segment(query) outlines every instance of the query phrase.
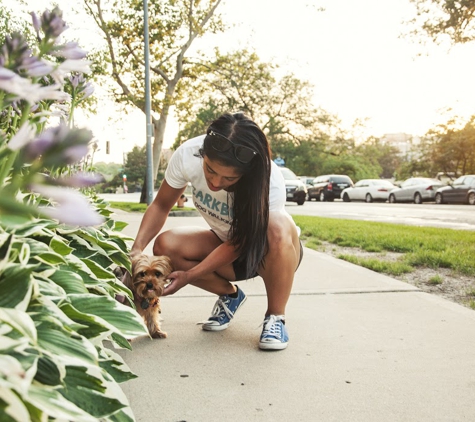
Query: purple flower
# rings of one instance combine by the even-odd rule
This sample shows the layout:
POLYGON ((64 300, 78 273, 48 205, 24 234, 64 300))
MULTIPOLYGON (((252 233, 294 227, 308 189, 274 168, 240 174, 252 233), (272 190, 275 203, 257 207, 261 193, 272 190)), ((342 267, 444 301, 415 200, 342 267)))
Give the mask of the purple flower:
POLYGON ((36 127, 27 121, 22 126, 14 136, 10 140, 8 143, 8 148, 12 150, 18 150, 28 144, 34 136, 36 132, 36 127))
POLYGON ((27 162, 31 162, 37 159, 41 159, 46 167, 60 167, 78 162, 88 153, 88 146, 89 142, 92 138, 92 134, 89 130, 76 128, 70 129, 63 124, 56 127, 49 128, 43 132, 32 141, 27 144, 23 151, 24 158, 27 162))
POLYGON ((79 172, 71 176, 62 177, 56 180, 60 185, 78 188, 90 187, 105 181, 104 177, 100 174, 96 173, 79 172))
POLYGON ((39 59, 35 56, 31 56, 23 61, 23 62, 19 69, 25 69, 28 75, 32 77, 39 77, 47 75, 52 72, 54 68, 48 63, 44 61, 39 59))
POLYGON ((31 187, 32 191, 36 192, 47 198, 51 199, 55 204, 55 206, 49 207, 40 207, 39 211, 51 218, 56 219, 62 223, 74 226, 94 226, 104 223, 104 218, 92 209, 88 200, 77 191, 70 189, 36 184, 31 187))
POLYGON ((56 38, 60 36, 68 27, 62 17, 62 12, 57 6, 51 11, 46 11, 42 14, 41 19, 41 27, 45 35, 45 39, 56 38))
POLYGON ((2 67, 0 67, 0 89, 15 95, 19 98, 25 100, 31 104, 34 104, 42 100, 47 99, 59 101, 66 101, 70 98, 68 94, 60 90, 61 86, 57 85, 40 86, 39 84, 33 83, 28 78, 23 78, 10 70, 2 67))
POLYGON ((31 12, 33 26, 37 35, 38 36, 39 36, 39 32, 41 28, 41 22, 37 15, 33 12, 31 12))
POLYGON ((63 57, 67 59, 75 60, 79 60, 84 58, 87 56, 87 52, 79 47, 78 42, 69 42, 61 46, 55 47, 52 53, 53 55, 63 57))

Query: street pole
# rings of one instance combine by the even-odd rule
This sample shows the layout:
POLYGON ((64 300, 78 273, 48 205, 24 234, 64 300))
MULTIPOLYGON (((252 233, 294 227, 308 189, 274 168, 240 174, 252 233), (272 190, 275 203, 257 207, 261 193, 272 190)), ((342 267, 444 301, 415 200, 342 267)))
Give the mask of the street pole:
POLYGON ((149 39, 148 16, 148 0, 143 0, 144 10, 144 50, 145 72, 145 103, 146 125, 146 146, 147 162, 146 185, 146 202, 149 206, 153 200, 153 153, 152 146, 153 126, 151 120, 151 98, 149 54, 149 39))

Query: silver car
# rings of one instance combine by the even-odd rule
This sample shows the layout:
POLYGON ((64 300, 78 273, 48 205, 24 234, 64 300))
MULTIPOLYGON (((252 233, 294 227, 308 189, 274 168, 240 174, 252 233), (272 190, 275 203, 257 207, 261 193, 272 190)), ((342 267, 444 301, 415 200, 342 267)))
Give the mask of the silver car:
POLYGON ((355 201, 364 201, 369 203, 375 201, 380 201, 384 202, 388 200, 389 192, 396 188, 394 184, 387 180, 375 179, 364 179, 357 182, 353 187, 349 187, 343 190, 340 197, 346 202, 355 201))
POLYGON ((413 202, 417 204, 421 204, 424 202, 435 202, 435 194, 438 188, 445 186, 442 182, 436 179, 421 177, 414 177, 406 180, 398 187, 389 192, 389 203, 404 202, 413 202))

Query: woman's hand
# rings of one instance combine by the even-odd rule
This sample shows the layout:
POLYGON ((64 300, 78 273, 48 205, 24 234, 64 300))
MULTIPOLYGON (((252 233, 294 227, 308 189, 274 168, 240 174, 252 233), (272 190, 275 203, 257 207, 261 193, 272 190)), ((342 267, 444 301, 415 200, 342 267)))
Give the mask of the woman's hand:
POLYGON ((171 295, 175 293, 182 288, 191 282, 188 275, 186 271, 175 271, 169 274, 168 279, 172 282, 164 289, 163 296, 171 295))

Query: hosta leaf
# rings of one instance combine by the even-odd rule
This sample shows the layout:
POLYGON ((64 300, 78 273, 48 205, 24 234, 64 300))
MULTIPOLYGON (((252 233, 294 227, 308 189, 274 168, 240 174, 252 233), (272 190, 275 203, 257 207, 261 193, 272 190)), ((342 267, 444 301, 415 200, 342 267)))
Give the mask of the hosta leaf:
POLYGON ((0 236, 0 244, 1 242, 0 251, 0 260, 7 260, 9 255, 12 243, 13 238, 13 234, 5 235, 7 234, 0 236))
MULTIPOLYGON (((39 296, 28 306, 28 311, 37 325, 41 322, 51 322, 59 327, 64 326, 71 330, 76 331, 84 327, 72 319, 64 313, 61 307, 60 307, 49 298, 45 296, 39 296)), ((61 306, 68 302, 66 301, 61 301, 61 306)))
POLYGON ((118 329, 122 335, 135 337, 148 334, 142 318, 136 311, 126 306, 107 296, 76 295, 70 295, 71 304, 81 312, 99 316, 100 317, 118 329))
POLYGON ((9 353, 15 350, 20 351, 30 346, 26 337, 12 338, 6 336, 0 335, 0 353, 9 353))
POLYGON ((74 366, 68 366, 66 369, 66 375, 64 382, 65 387, 60 390, 63 396, 90 414, 99 418, 112 414, 129 405, 125 398, 122 403, 117 397, 117 391, 112 392, 116 394, 109 394, 113 391, 108 391, 108 384, 96 368, 89 368, 74 366))
POLYGON ((84 313, 79 311, 70 304, 69 303, 65 303, 61 305, 61 309, 64 313, 66 315, 77 323, 82 325, 79 329, 75 330, 80 334, 90 339, 97 337, 103 333, 114 331, 115 327, 112 326, 96 316, 84 313))
POLYGON ((21 266, 17 264, 11 264, 6 266, 0 274, 0 307, 11 308, 16 308, 22 310, 26 310, 29 301, 31 296, 33 287, 31 274, 34 268, 31 266, 21 266))
POLYGON ((4 308, 0 308, 0 322, 7 324, 22 335, 26 337, 35 345, 37 338, 37 334, 34 322, 29 315, 24 312, 14 309, 4 308))
POLYGON ((86 288, 82 279, 77 273, 71 271, 63 270, 58 270, 49 277, 52 281, 62 287, 66 293, 70 294, 77 293, 87 293, 87 288, 86 288))
POLYGON ((58 236, 54 236, 51 240, 49 244, 50 248, 56 253, 64 256, 70 254, 74 249, 72 248, 58 236))
POLYGON ((72 334, 64 330, 59 329, 51 324, 42 323, 37 327, 38 339, 38 344, 43 348, 51 353, 58 355, 58 358, 71 362, 76 362, 79 364, 98 364, 98 359, 97 352, 93 345, 82 337, 76 334, 72 334))
POLYGON ((129 341, 123 336, 119 334, 115 333, 112 333, 110 337, 111 341, 113 341, 118 347, 129 350, 132 350, 132 348, 129 341))
POLYGON ((33 278, 36 282, 40 292, 42 296, 48 297, 52 300, 56 302, 59 300, 66 300, 67 298, 66 293, 62 287, 56 284, 51 282, 49 279, 45 279, 37 276, 33 278))
POLYGON ((133 379, 137 378, 137 375, 131 372, 130 368, 126 365, 121 356, 114 352, 109 349, 103 348, 100 353, 100 358, 99 362, 101 367, 106 370, 106 371, 116 382, 121 383, 133 379))
POLYGON ((24 403, 17 394, 16 394, 11 390, 0 385, 0 420, 3 422, 19 422, 30 421, 30 416, 28 410, 24 403))
POLYGON ((65 367, 61 365, 60 368, 53 360, 47 356, 43 355, 38 359, 37 366, 37 371, 34 379, 39 382, 43 384, 53 386, 60 385, 66 373, 65 371, 65 367))
POLYGON ((92 260, 87 258, 82 260, 97 278, 102 279, 115 279, 115 275, 110 271, 105 269, 92 260))
POLYGON ((35 219, 30 221, 15 229, 15 234, 20 237, 28 237, 34 234, 41 232, 45 228, 49 228, 56 227, 59 225, 52 220, 42 219, 35 219))
POLYGON ((30 254, 33 256, 44 254, 51 252, 48 246, 44 243, 39 241, 32 238, 17 238, 15 244, 15 246, 20 247, 24 245, 25 243, 29 245, 30 249, 30 254))
POLYGON ((32 385, 29 390, 27 400, 45 413, 51 418, 55 418, 60 420, 80 422, 97 422, 97 418, 89 414, 61 395, 60 392, 53 388, 41 385, 32 385))
POLYGON ((119 232, 123 230, 123 229, 129 225, 128 223, 121 221, 115 221, 115 223, 114 230, 119 231, 119 232))
POLYGON ((39 254, 33 258, 39 261, 50 265, 54 265, 61 264, 66 262, 64 258, 60 255, 51 251, 39 254))

